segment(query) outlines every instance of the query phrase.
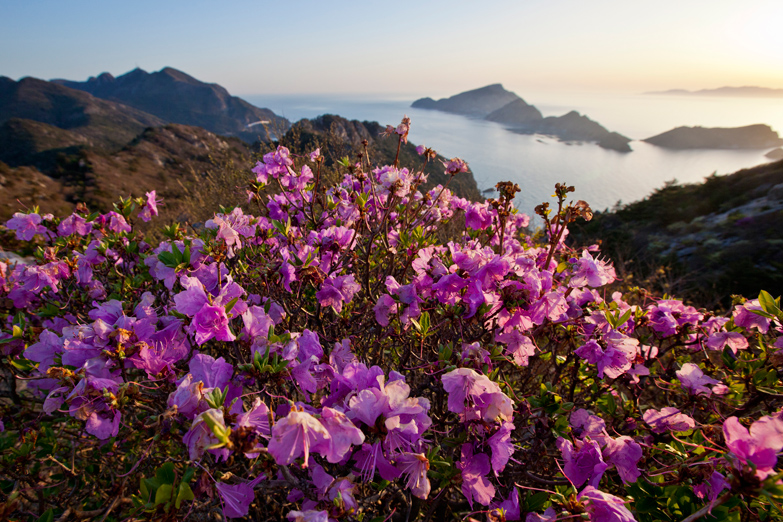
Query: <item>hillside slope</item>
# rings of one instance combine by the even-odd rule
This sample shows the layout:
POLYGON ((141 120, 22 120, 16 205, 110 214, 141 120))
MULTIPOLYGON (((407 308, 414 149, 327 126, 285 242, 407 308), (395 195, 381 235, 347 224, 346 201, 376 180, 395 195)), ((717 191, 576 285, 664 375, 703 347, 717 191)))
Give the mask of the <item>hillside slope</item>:
POLYGON ((239 137, 251 144, 259 139, 266 140, 270 138, 267 129, 278 135, 289 127, 289 121, 268 110, 256 107, 238 97, 230 95, 228 91, 218 84, 202 82, 174 68, 167 67, 159 71, 150 73, 138 68, 115 78, 107 72, 82 82, 57 79, 54 83, 87 92, 99 98, 118 102, 154 115, 168 122, 202 127, 215 134, 239 137))
POLYGON ((680 185, 672 181, 643 200, 625 205, 611 212, 597 212, 591 222, 572 227, 570 239, 579 245, 602 241, 602 250, 614 260, 619 272, 629 281, 652 283, 660 291, 682 295, 703 306, 730 305, 730 294, 754 296, 763 288, 776 296, 783 294, 783 160, 743 170, 727 176, 710 176, 701 184, 680 185))

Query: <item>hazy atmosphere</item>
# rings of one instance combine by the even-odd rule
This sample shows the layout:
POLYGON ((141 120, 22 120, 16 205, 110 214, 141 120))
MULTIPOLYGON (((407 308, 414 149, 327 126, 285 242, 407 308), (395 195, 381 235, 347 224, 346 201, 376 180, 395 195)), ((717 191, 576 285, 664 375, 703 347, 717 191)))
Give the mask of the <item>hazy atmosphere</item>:
POLYGON ((239 1, 232 2, 174 1, 101 2, 97 1, 3 1, 0 19, 0 74, 16 79, 26 76, 83 80, 106 70, 116 76, 138 67, 151 72, 171 65, 203 81, 220 83, 235 95, 267 93, 383 93, 444 96, 496 81, 517 92, 555 90, 640 92, 675 88, 696 89, 735 85, 754 85, 783 88, 783 33, 775 26, 783 17, 783 4, 774 0, 730 1, 662 0, 654 4, 614 0, 498 1, 471 1, 325 2, 312 0, 291 2, 239 1))

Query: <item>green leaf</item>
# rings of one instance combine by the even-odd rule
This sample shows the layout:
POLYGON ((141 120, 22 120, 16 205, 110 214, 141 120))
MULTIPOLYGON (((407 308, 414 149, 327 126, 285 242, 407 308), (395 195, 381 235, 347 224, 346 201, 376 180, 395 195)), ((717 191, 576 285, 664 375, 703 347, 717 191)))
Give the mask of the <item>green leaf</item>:
POLYGON ((166 266, 170 268, 176 268, 180 263, 178 256, 170 252, 165 251, 158 254, 158 259, 166 266))
POLYGON ((179 486, 175 503, 175 508, 179 509, 183 501, 194 500, 194 495, 190 487, 186 482, 182 482, 179 486))
POLYGON ((53 522, 54 518, 54 514, 53 509, 49 508, 51 509, 48 510, 42 515, 37 519, 37 522, 53 522))
POLYGON ((430 327, 430 316, 428 312, 422 312, 422 313, 420 317, 420 324, 422 329, 422 333, 426 335, 429 331, 430 327))
POLYGON ((160 484, 168 484, 173 485, 176 478, 176 475, 174 469, 174 463, 168 462, 162 465, 156 472, 156 477, 160 484))
POLYGON ((536 512, 542 509, 549 499, 549 494, 544 492, 539 492, 528 497, 526 502, 527 506, 527 510, 531 512, 536 512))
POLYGON ((155 500, 155 505, 164 504, 168 502, 171 498, 172 494, 173 486, 169 484, 164 484, 159 487, 156 493, 155 500))
POLYGON ((182 478, 182 482, 188 483, 191 481, 195 474, 195 468, 189 467, 185 470, 185 471, 182 478))
POLYGON ((779 319, 783 320, 783 312, 780 308, 780 298, 774 299, 767 291, 761 290, 759 297, 759 302, 764 311, 778 318, 779 319))
POLYGON ((226 306, 225 310, 227 315, 230 311, 231 311, 237 302, 238 302, 239 296, 238 296, 234 298, 226 305, 226 306))
POLYGON ((171 500, 171 493, 174 488, 171 484, 163 484, 158 490, 155 494, 155 505, 164 504, 170 500, 171 500))

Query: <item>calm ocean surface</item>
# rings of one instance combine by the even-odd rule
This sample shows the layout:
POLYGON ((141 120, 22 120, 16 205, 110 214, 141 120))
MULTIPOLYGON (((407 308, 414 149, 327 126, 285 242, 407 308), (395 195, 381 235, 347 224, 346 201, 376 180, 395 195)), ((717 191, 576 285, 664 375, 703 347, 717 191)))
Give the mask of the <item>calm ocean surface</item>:
MULTIPOLYGON (((459 156, 469 163, 480 190, 491 188, 499 181, 511 180, 523 188, 516 201, 519 208, 530 214, 537 204, 551 199, 555 182, 565 182, 576 187, 575 199, 584 199, 596 210, 611 208, 619 201, 629 202, 641 199, 674 178, 681 183, 699 182, 712 173, 724 174, 768 162, 764 155, 768 151, 717 151, 713 150, 671 151, 638 141, 630 143, 633 152, 624 154, 603 149, 593 144, 566 144, 548 137, 519 135, 508 131, 499 124, 439 112, 410 108, 412 99, 382 99, 361 96, 351 97, 301 95, 297 96, 259 95, 242 97, 255 105, 268 108, 292 121, 324 114, 336 114, 350 119, 367 120, 396 125, 405 113, 413 119, 409 139, 416 144, 425 144, 447 157, 459 156)), ((775 131, 783 132, 783 99, 732 98, 644 95, 550 94, 523 96, 527 102, 536 105, 545 116, 563 114, 573 109, 634 140, 644 139, 679 126, 732 127, 761 123, 769 124, 775 131)))

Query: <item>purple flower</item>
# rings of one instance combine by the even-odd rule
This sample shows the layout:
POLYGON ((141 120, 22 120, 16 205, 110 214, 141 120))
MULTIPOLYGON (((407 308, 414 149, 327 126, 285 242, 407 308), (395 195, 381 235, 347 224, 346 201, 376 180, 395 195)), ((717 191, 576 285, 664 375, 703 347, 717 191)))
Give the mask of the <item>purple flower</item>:
POLYGON ((42 220, 41 216, 36 213, 27 214, 21 213, 15 213, 11 219, 5 224, 10 230, 15 230, 17 239, 25 241, 31 241, 36 234, 47 234, 47 229, 40 224, 42 220))
POLYGON ((701 369, 694 363, 685 363, 680 370, 676 371, 676 375, 680 381, 682 387, 687 390, 693 395, 711 395, 712 391, 706 385, 711 385, 718 384, 720 381, 704 375, 701 369))
POLYGON ((605 438, 606 444, 603 451, 603 458, 610 464, 615 466, 623 482, 627 484, 635 482, 641 474, 637 466, 643 455, 641 446, 627 436, 622 436, 615 439, 608 437, 605 438))
POLYGON ((747 330, 754 328, 764 334, 768 332, 769 326, 769 319, 753 312, 756 311, 763 311, 758 299, 748 301, 742 305, 736 306, 732 313, 734 322, 737 326, 741 326, 747 330))
POLYGON ((462 481, 461 489, 463 494, 468 500, 472 508, 474 500, 485 506, 488 506, 495 494, 495 488, 486 476, 490 471, 490 458, 482 452, 474 456, 472 444, 468 443, 462 445, 461 450, 461 459, 456 468, 461 469, 462 481))
POLYGON ((570 480, 575 487, 579 487, 585 482, 589 480, 591 486, 597 485, 600 481, 604 473, 608 466, 604 461, 602 457, 600 448, 596 442, 590 440, 582 441, 576 440, 576 451, 573 443, 566 439, 559 437, 557 440, 557 446, 561 451, 565 462, 564 471, 565 476, 570 480))
POLYGON ((266 404, 258 398, 256 398, 250 410, 238 415, 235 424, 238 427, 250 427, 257 433, 266 438, 270 438, 271 434, 269 415, 269 410, 266 404))
POLYGON ((329 516, 327 511, 320 511, 312 510, 300 511, 292 510, 287 515, 287 520, 291 522, 329 522, 329 516))
POLYGON ((429 479, 427 477, 427 472, 429 469, 429 462, 423 453, 404 453, 395 459, 397 467, 401 470, 402 474, 407 476, 406 487, 411 490, 411 494, 416 497, 422 499, 426 499, 430 492, 431 487, 429 479))
POLYGON ((304 467, 308 467, 310 448, 324 443, 329 437, 329 432, 317 419, 308 413, 293 408, 287 416, 278 420, 272 430, 272 437, 268 446, 268 451, 279 465, 288 465, 304 454, 304 467))
POLYGON ((198 416, 192 424, 190 429, 183 437, 183 442, 188 448, 190 460, 198 460, 208 448, 218 442, 209 424, 212 423, 226 429, 224 418, 223 411, 219 409, 209 409, 198 416))
POLYGON ((64 340, 49 330, 43 330, 40 335, 38 342, 29 346, 24 352, 24 356, 28 359, 39 363, 38 370, 44 375, 48 368, 54 364, 55 355, 63 352, 64 340))
POLYGON ((516 487, 512 487, 509 497, 500 504, 497 509, 491 511, 489 515, 489 520, 496 520, 515 521, 520 520, 520 514, 519 495, 516 487))
POLYGON ((595 340, 591 340, 576 350, 575 354, 585 359, 590 363, 597 366, 599 378, 605 376, 614 379, 631 369, 632 363, 638 352, 638 341, 628 337, 616 331, 613 331, 603 337, 607 344, 605 351, 595 340))
POLYGON ((730 488, 730 485, 722 474, 716 471, 714 471, 707 482, 694 486, 694 494, 701 499, 709 499, 711 507, 713 506, 718 497, 723 490, 730 488))
POLYGON ((395 300, 388 294, 382 294, 378 299, 373 309, 374 309, 376 320, 380 325, 385 327, 389 325, 390 321, 390 315, 397 312, 397 305, 395 300))
POLYGON ((222 341, 233 342, 236 338, 229 328, 229 320, 226 314, 224 306, 216 306, 204 305, 195 315, 190 326, 190 331, 195 333, 195 340, 198 345, 202 345, 212 338, 222 341))
POLYGON ((466 208, 465 222, 465 226, 474 230, 482 230, 488 228, 492 223, 492 217, 489 212, 486 204, 478 203, 474 203, 466 208))
POLYGON ((146 193, 147 199, 142 209, 138 214, 139 218, 146 222, 149 222, 153 216, 158 216, 158 210, 157 208, 158 202, 156 199, 156 191, 155 190, 146 193))
POLYGON ((93 411, 87 419, 85 430, 89 433, 95 436, 99 439, 104 440, 112 437, 116 437, 119 431, 119 424, 121 415, 119 411, 113 411, 101 412, 93 411))
POLYGON ((130 233, 132 229, 123 216, 118 213, 114 211, 111 211, 103 216, 104 220, 108 222, 108 229, 113 232, 119 234, 124 232, 126 233, 130 233))
POLYGON ((504 469, 515 449, 514 445, 510 440, 511 433, 514 428, 514 424, 510 422, 504 422, 498 431, 488 439, 488 443, 492 451, 492 456, 491 460, 492 468, 496 476, 504 469))
POLYGON ((241 482, 235 485, 230 485, 223 482, 217 482, 216 487, 224 506, 223 513, 228 518, 240 518, 247 515, 250 507, 255 498, 254 491, 254 486, 263 478, 263 474, 250 482, 241 482))
POLYGON ((468 368, 458 368, 442 376, 443 385, 448 394, 448 409, 452 412, 465 415, 465 420, 471 420, 479 418, 489 421, 499 418, 503 420, 510 420, 513 416, 513 403, 500 389, 497 384, 473 370, 468 368), (465 402, 468 401, 467 408, 465 402))
POLYGON ((738 464, 753 465, 756 471, 756 476, 762 479, 775 473, 773 469, 777 462, 777 454, 783 447, 783 421, 778 417, 765 416, 751 424, 750 430, 741 425, 737 417, 730 417, 725 420, 723 426, 724 440, 730 452, 737 460, 734 466, 738 464))
POLYGON ((648 316, 652 329, 666 337, 674 335, 678 328, 682 327, 688 324, 695 324, 703 318, 702 314, 698 313, 696 309, 690 306, 685 306, 681 301, 673 300, 661 300, 656 304, 648 306, 648 316))
POLYGON ((573 428, 577 436, 582 438, 588 436, 594 439, 603 436, 606 425, 604 420, 597 416, 590 414, 586 409, 578 409, 571 414, 569 421, 570 426, 573 428))
POLYGON ((589 485, 578 495, 578 499, 584 504, 586 509, 590 516, 590 520, 598 522, 636 522, 631 512, 626 508, 622 499, 598 490, 594 486, 589 485))
POLYGON ((523 334, 518 329, 512 329, 508 332, 495 335, 495 342, 501 342, 507 345, 507 353, 513 356, 514 363, 520 366, 528 366, 528 358, 535 355, 535 345, 531 339, 523 334))
POLYGON ((335 312, 340 313, 344 302, 349 304, 355 294, 360 290, 360 286, 356 282, 353 274, 349 274, 345 276, 339 276, 333 279, 331 277, 326 280, 319 291, 315 295, 322 307, 330 306, 334 308, 335 312))
POLYGON ((69 236, 75 233, 81 236, 85 236, 89 234, 92 228, 92 224, 87 222, 84 218, 76 214, 71 214, 70 216, 61 221, 58 227, 58 235, 62 237, 69 236))
POLYGON ((453 158, 446 162, 442 162, 446 169, 445 173, 452 175, 463 172, 467 172, 468 168, 467 163, 463 160, 459 158, 453 158))
POLYGON ((330 463, 337 463, 343 460, 350 450, 352 445, 360 445, 364 443, 365 436, 351 421, 345 414, 328 407, 324 407, 321 414, 321 423, 329 434, 328 439, 324 439, 314 450, 325 456, 330 463))
POLYGON ((550 507, 541 515, 534 513, 528 513, 526 517, 525 522, 554 522, 557 518, 557 514, 554 508, 550 507))
POLYGON ((364 482, 368 482, 374 479, 376 467, 382 479, 391 481, 399 477, 401 473, 399 469, 392 465, 383 453, 382 443, 379 441, 372 444, 363 443, 361 450, 354 453, 353 458, 356 462, 359 474, 364 482))
POLYGON ((717 332, 710 335, 707 341, 707 347, 713 350, 723 350, 724 346, 728 346, 732 353, 736 354, 737 350, 748 349, 748 343, 744 336, 737 332, 717 332))
POLYGON ((169 395, 167 403, 169 407, 176 407, 178 412, 189 418, 193 417, 198 413, 204 393, 203 388, 203 383, 200 381, 195 381, 192 375, 188 374, 179 384, 176 390, 169 395))
POLYGON ((653 433, 662 433, 666 431, 686 431, 695 427, 695 421, 690 417, 682 413, 678 409, 671 407, 663 407, 660 411, 653 409, 646 410, 643 416, 643 421, 650 426, 653 433))
POLYGON ((616 276, 613 266, 602 260, 593 258, 586 248, 582 253, 582 258, 578 260, 575 269, 569 282, 569 286, 574 287, 578 287, 589 286, 595 288, 603 286, 611 283, 615 280, 616 276))

